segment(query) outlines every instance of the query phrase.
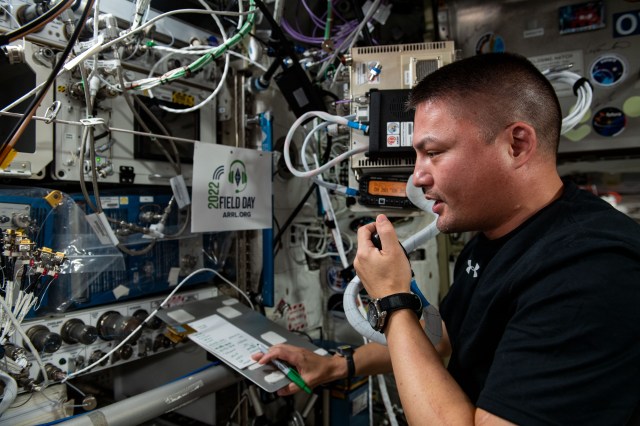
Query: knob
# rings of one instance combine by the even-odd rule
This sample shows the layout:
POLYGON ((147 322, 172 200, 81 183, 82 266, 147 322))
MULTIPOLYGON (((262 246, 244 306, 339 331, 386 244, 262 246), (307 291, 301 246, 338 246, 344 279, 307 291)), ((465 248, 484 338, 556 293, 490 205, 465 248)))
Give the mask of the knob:
POLYGON ((53 365, 53 364, 49 363, 45 364, 45 371, 49 380, 58 381, 59 381, 63 380, 66 376, 66 374, 59 368, 53 365))
POLYGON ((154 340, 152 349, 154 353, 160 349, 165 349, 171 347, 172 343, 170 339, 169 339, 165 336, 161 334, 157 336, 156 336, 154 340))
POLYGON ((31 218, 28 214, 14 213, 12 216, 12 224, 17 227, 20 228, 28 228, 31 223, 31 218))
POLYGON ((126 360, 130 359, 133 354, 133 349, 130 345, 126 344, 125 344, 116 351, 113 356, 113 362, 120 360, 126 360))
MULTIPOLYGON (((122 340, 129 336, 141 323, 140 319, 133 317, 126 317, 115 311, 108 311, 99 318, 97 326, 99 337, 106 341, 115 340, 122 340)), ((134 342, 139 336, 139 331, 137 336, 132 337, 134 342)))
MULTIPOLYGON (((162 326, 163 322, 155 315, 152 319, 147 322, 146 326, 150 329, 154 330, 158 329, 162 326)), ((143 309, 139 309, 133 313, 133 317, 137 318, 141 323, 150 315, 147 311, 143 309)))
POLYGON ((190 255, 186 255, 181 258, 180 265, 182 269, 186 271, 190 271, 194 270, 197 266, 198 258, 194 256, 190 255))
POLYGON ((11 343, 4 344, 4 347, 6 356, 12 360, 22 369, 27 367, 29 363, 26 350, 11 343))
MULTIPOLYGON (((106 353, 100 350, 95 350, 90 356, 88 362, 91 365, 101 359, 105 354, 106 353)), ((99 365, 104 366, 108 363, 108 359, 104 359, 99 365)))
POLYGON ((35 383, 35 379, 32 378, 27 376, 22 375, 15 379, 19 388, 22 388, 29 392, 36 392, 42 389, 41 388, 41 387, 35 383))
POLYGON ((69 372, 71 372, 76 371, 84 367, 85 363, 85 357, 81 355, 76 356, 76 357, 71 359, 69 365, 69 372))
POLYGON ((96 327, 85 324, 81 319, 71 319, 63 324, 61 331, 62 340, 69 344, 81 343, 87 345, 94 343, 98 337, 98 331, 96 327))
POLYGON ((86 395, 83 400, 82 402, 82 406, 85 411, 89 411, 94 410, 97 406, 97 400, 95 396, 91 395, 86 395))
MULTIPOLYGON (((35 349, 39 352, 54 353, 62 346, 62 339, 60 335, 49 330, 46 326, 41 325, 37 325, 27 330, 26 334, 31 341, 35 349)), ((25 345, 26 350, 30 348, 25 345)))

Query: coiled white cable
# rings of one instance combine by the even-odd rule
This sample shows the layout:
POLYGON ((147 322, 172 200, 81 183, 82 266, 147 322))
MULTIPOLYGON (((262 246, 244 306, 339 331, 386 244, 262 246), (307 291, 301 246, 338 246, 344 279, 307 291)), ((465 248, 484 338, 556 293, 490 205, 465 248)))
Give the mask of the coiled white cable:
POLYGON ((568 85, 572 88, 577 97, 576 102, 562 121, 561 134, 565 134, 577 125, 588 111, 591 105, 593 98, 593 91, 590 82, 578 74, 565 70, 557 71, 552 69, 548 69, 542 72, 547 78, 552 83, 556 82, 568 85))
POLYGON ((318 117, 327 121, 339 124, 348 125, 350 121, 345 117, 337 116, 321 111, 311 111, 301 115, 293 124, 287 134, 284 145, 283 152, 286 165, 289 170, 294 176, 307 178, 316 176, 324 172, 337 165, 344 160, 358 153, 364 152, 368 150, 367 146, 353 149, 339 155, 318 168, 302 172, 294 168, 291 159, 289 149, 296 129, 301 126, 304 122, 313 117, 318 117))

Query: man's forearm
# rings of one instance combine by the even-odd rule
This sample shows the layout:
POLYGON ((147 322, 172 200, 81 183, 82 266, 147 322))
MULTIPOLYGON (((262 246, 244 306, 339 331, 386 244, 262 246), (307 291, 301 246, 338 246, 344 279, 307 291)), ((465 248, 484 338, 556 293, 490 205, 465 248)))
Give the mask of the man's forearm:
POLYGON ((359 347, 355 350, 354 354, 355 374, 361 376, 388 373, 392 372, 391 361, 388 348, 386 346, 376 343, 369 343, 359 347))
MULTIPOLYGON (((389 350, 387 346, 372 342, 357 348, 354 353, 355 374, 361 376, 390 373, 393 372, 389 350)), ((436 348, 440 357, 444 358, 450 355, 451 350, 447 332, 444 322, 442 324, 443 335, 440 342, 436 348)), ((343 376, 346 377, 346 369, 343 376)), ((421 326, 425 325, 421 321, 421 326)))
POLYGON ((462 390, 444 367, 441 357, 430 342, 415 317, 414 313, 409 310, 401 310, 393 313, 389 319, 386 334, 393 370, 403 407, 410 424, 474 424, 475 409, 462 390))

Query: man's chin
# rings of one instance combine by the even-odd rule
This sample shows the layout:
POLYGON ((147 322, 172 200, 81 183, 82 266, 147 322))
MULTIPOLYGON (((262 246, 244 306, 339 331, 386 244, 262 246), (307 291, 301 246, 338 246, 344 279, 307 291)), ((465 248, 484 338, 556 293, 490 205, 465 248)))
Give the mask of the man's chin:
POLYGON ((436 220, 436 227, 439 231, 440 232, 446 234, 451 233, 446 223, 443 223, 440 216, 436 220))
POLYGON ((436 226, 440 233, 447 234, 462 232, 454 226, 453 227, 451 223, 447 223, 441 215, 437 220, 436 225, 436 226))

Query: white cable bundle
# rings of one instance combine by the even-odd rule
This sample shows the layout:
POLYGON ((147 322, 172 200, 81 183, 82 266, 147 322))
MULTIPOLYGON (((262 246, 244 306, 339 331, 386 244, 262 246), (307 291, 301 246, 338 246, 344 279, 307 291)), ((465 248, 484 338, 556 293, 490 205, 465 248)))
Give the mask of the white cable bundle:
POLYGON ((587 79, 575 73, 564 70, 560 71, 546 70, 543 73, 551 83, 557 82, 569 85, 577 96, 576 102, 567 115, 562 121, 561 134, 565 134, 577 125, 590 108, 593 98, 593 91, 591 85, 587 79))
POLYGON ((365 146, 358 148, 352 149, 336 157, 318 168, 302 172, 296 169, 292 163, 289 151, 295 131, 307 120, 314 117, 318 117, 328 122, 347 125, 348 118, 334 115, 321 111, 311 111, 303 114, 293 123, 286 137, 283 150, 284 159, 288 169, 295 176, 309 178, 314 177, 324 172, 337 165, 342 161, 358 153, 365 152, 369 148, 365 146))
POLYGON ((39 299, 31 292, 28 293, 20 290, 15 294, 15 284, 12 280, 5 283, 5 297, 0 296, 1 299, 5 302, 9 309, 8 311, 4 309, 0 309, 0 322, 2 329, 0 336, 0 342, 3 342, 14 334, 16 330, 11 318, 12 315, 18 324, 21 324, 28 313, 36 304, 39 299))

